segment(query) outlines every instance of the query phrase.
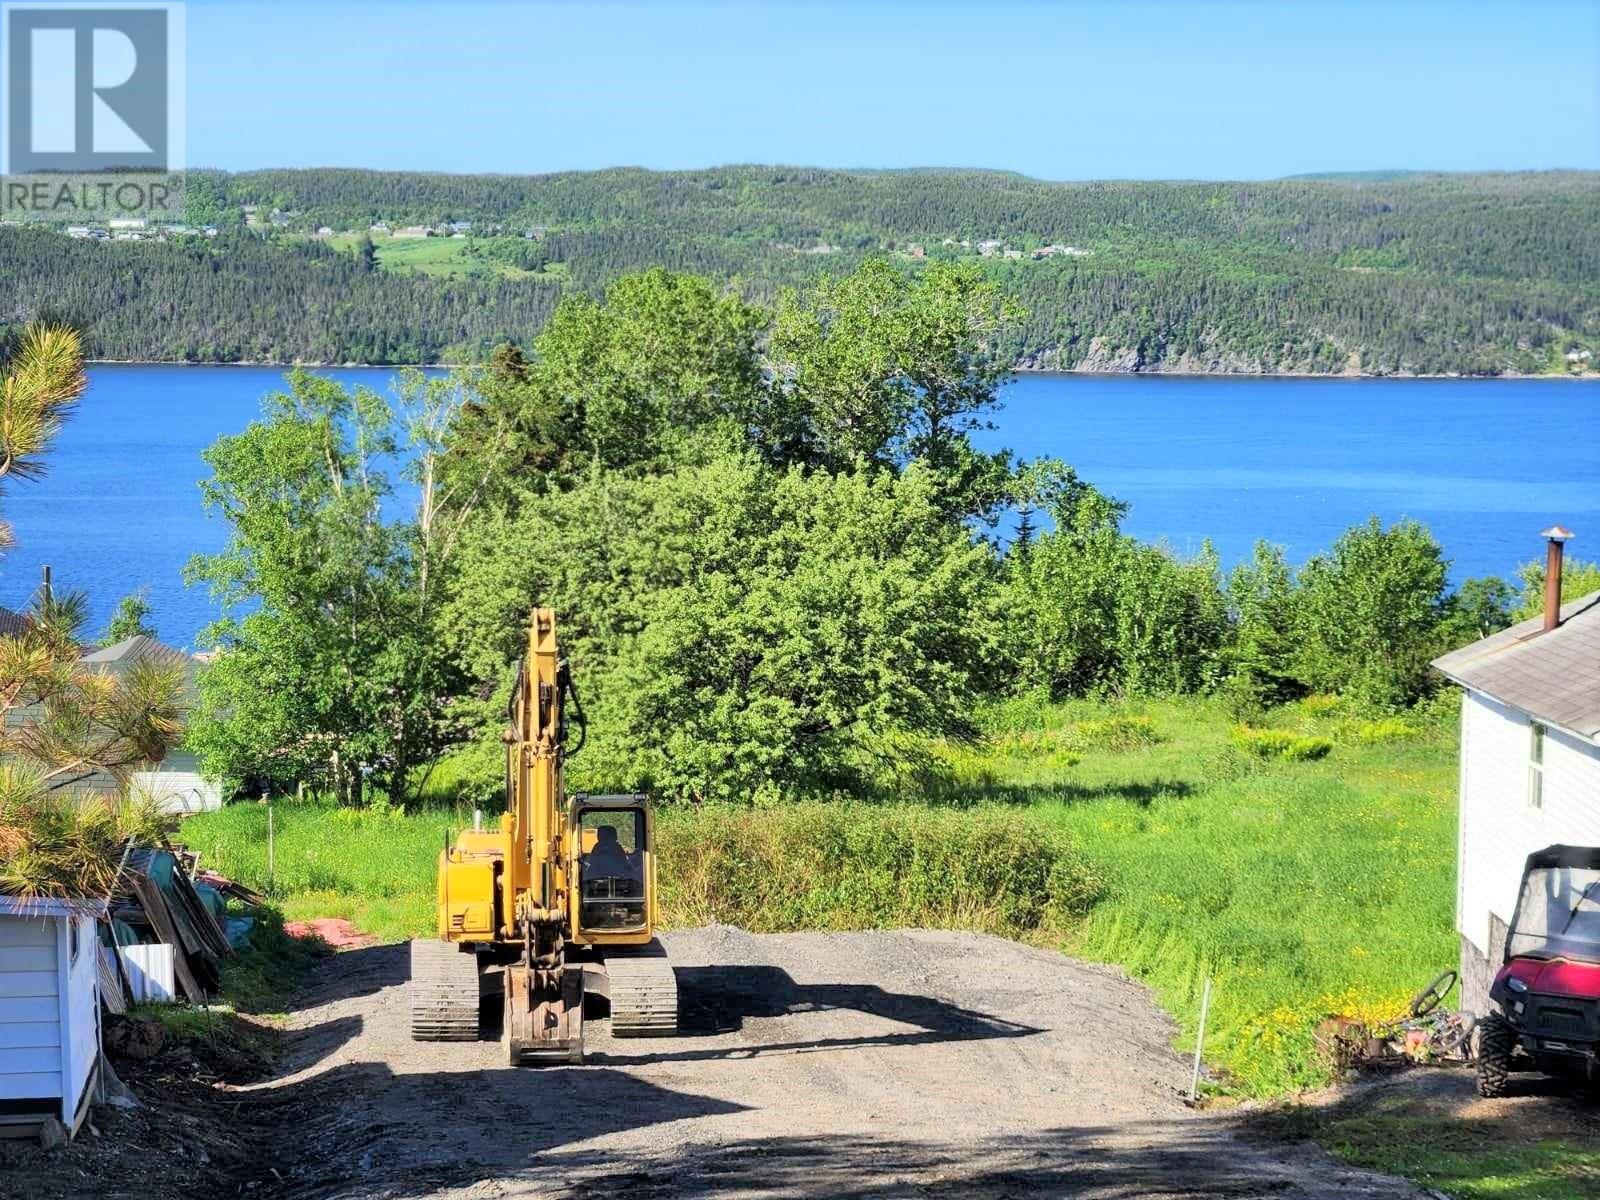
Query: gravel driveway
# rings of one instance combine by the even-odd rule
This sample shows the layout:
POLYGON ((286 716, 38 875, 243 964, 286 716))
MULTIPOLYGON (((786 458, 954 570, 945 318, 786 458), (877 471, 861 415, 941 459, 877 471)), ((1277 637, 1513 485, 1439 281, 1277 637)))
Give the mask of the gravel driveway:
POLYGON ((1237 1141, 1217 1119, 1189 1111, 1179 1100, 1187 1069, 1170 1047, 1171 1027, 1142 988, 1115 972, 987 936, 937 932, 759 935, 717 926, 665 937, 679 974, 685 1033, 671 1041, 611 1040, 603 1020, 589 1025, 589 1063, 581 1068, 509 1069, 498 1044, 413 1044, 406 1035, 404 945, 346 952, 324 963, 291 1017, 290 1053, 278 1078, 236 1092, 239 1103, 281 1133, 245 1194, 256 1196, 376 1198, 420 1197, 769 1196, 1167 1196, 1396 1197, 1417 1195, 1405 1184, 1337 1165, 1313 1147, 1237 1141))

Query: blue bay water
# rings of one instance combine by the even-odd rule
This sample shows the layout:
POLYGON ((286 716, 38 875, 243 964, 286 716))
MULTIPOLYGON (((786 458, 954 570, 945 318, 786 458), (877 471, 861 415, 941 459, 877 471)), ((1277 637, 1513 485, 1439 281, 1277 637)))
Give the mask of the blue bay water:
MULTIPOLYGON (((1330 380, 1038 375, 1020 377, 1003 390, 1004 407, 979 441, 1029 458, 1050 454, 1073 464, 1085 478, 1131 504, 1126 530, 1189 554, 1209 536, 1227 565, 1246 556, 1257 537, 1283 545, 1296 563, 1327 547, 1342 530, 1374 513, 1386 522, 1409 516, 1428 524, 1453 562, 1453 578, 1509 573, 1541 551, 1537 531, 1558 520, 1577 530, 1574 554, 1600 558, 1600 387, 1561 381, 1330 380)), ((240 367, 99 366, 91 370, 91 388, 51 453, 49 474, 37 482, 10 481, 2 503, 19 545, 0 559, 0 606, 22 607, 37 586, 42 564, 51 564, 58 587, 87 590, 97 633, 122 595, 144 590, 163 638, 187 646, 217 611, 204 589, 183 587, 181 571, 191 554, 221 549, 227 529, 200 505, 201 451, 221 434, 236 432, 259 414, 261 397, 282 385, 281 369, 240 367)), ((384 367, 318 372, 386 391, 393 373, 384 367)))

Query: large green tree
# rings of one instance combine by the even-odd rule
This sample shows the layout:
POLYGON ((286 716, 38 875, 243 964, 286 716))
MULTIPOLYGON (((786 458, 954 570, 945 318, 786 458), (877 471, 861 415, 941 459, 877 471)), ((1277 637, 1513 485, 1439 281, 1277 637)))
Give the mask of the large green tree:
POLYGON ((1006 328, 1023 314, 997 285, 972 264, 936 263, 911 276, 882 259, 869 259, 848 276, 825 279, 806 291, 788 289, 781 296, 770 347, 777 390, 813 461, 837 471, 859 463, 889 465, 920 459, 934 470, 946 506, 957 512, 985 512, 998 503, 1005 490, 1006 459, 974 452, 968 436, 998 404, 997 391, 1012 366, 1000 340, 1006 328))
POLYGON ((432 471, 455 392, 412 377, 408 394, 419 408, 407 423, 377 394, 296 370, 286 390, 266 398, 263 417, 240 434, 219 439, 204 455, 214 474, 201 485, 205 501, 228 521, 232 532, 224 551, 192 560, 189 577, 210 585, 228 613, 207 632, 219 653, 202 678, 202 705, 190 736, 208 773, 287 786, 304 780, 329 789, 344 802, 358 802, 369 774, 395 799, 406 797, 415 767, 430 760, 446 738, 450 674, 431 631, 438 592, 428 584, 445 538, 432 471), (424 507, 410 520, 385 519, 393 488, 387 469, 408 428, 424 507))
POLYGON ((1312 557, 1300 570, 1297 603, 1298 673, 1314 689, 1347 693, 1360 702, 1379 708, 1399 707, 1418 699, 1434 685, 1429 663, 1444 647, 1445 619, 1448 613, 1447 564, 1440 546, 1425 527, 1415 521, 1401 520, 1385 528, 1376 517, 1345 532, 1327 553, 1312 557))
POLYGON ((990 604, 991 552, 938 509, 934 482, 925 468, 894 474, 774 468, 746 451, 656 476, 593 473, 570 490, 532 499, 518 515, 491 515, 469 531, 458 566, 457 591, 443 615, 442 630, 485 685, 503 685, 522 642, 528 611, 535 601, 556 606, 591 723, 589 747, 572 764, 575 779, 598 787, 651 787, 672 796, 736 798, 842 782, 900 755, 897 733, 970 735, 973 696, 989 688, 999 629, 990 604))

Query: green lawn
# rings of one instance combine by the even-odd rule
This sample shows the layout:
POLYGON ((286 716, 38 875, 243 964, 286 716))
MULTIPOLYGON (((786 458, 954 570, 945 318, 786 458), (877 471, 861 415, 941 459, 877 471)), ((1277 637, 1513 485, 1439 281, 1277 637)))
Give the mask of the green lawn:
MULTIPOLYGON (((538 272, 521 269, 481 251, 481 240, 444 236, 399 238, 380 234, 372 236, 378 263, 383 270, 401 273, 417 273, 444 278, 456 278, 500 276, 560 283, 568 278, 566 263, 553 263, 538 272)), ((327 239, 328 244, 337 251, 352 252, 360 240, 360 234, 339 234, 327 239)), ((495 239, 517 243, 521 239, 495 239)))
MULTIPOLYGON (((1335 748, 1318 762, 1263 761, 1233 745, 1228 717, 1217 704, 1187 701, 1146 706, 1162 742, 1133 752, 1088 752, 1065 772, 1042 771, 1016 755, 997 776, 1033 790, 1035 808, 1066 829, 1109 879, 1110 891, 1068 941, 1074 952, 1122 965, 1151 986, 1191 1044, 1204 976, 1214 977, 1206 1057, 1225 1072, 1229 1090, 1268 1096, 1324 1082, 1329 1075, 1312 1048, 1312 1029, 1329 1013, 1376 1019, 1396 1014, 1415 991, 1454 962, 1456 731, 1445 713, 1408 727, 1355 721, 1309 706, 1279 715, 1278 721, 1333 740, 1335 748)), ((1054 716, 1062 724, 1077 717, 1071 708, 1054 716)))

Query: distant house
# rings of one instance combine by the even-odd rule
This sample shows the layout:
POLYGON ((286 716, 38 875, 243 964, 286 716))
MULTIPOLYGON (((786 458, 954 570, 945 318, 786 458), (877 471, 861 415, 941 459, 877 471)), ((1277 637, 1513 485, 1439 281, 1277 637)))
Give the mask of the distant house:
POLYGON ((390 230, 390 226, 385 222, 380 220, 369 225, 369 232, 387 234, 390 230))
MULTIPOLYGON (((196 754, 179 746, 151 769, 133 773, 130 780, 134 787, 155 799, 166 812, 189 813, 217 809, 223 804, 220 785, 201 777, 196 754)), ((147 661, 179 666, 185 674, 189 702, 195 698, 195 679, 201 659, 140 634, 83 656, 82 663, 92 669, 118 674, 128 671, 136 664, 147 661)), ((117 788, 116 780, 102 772, 87 777, 76 785, 82 791, 111 791, 117 788)))
POLYGON ((993 256, 1001 250, 1003 243, 999 240, 995 239, 981 240, 977 244, 977 248, 981 256, 988 257, 993 256))
POLYGON ((1023 251, 1019 249, 1005 249, 1002 256, 1006 259, 1021 259, 1023 256, 1023 251))
POLYGON ((325 238, 333 236, 334 230, 330 227, 324 225, 317 228, 314 235, 320 238, 325 238))
POLYGON ((88 239, 91 235, 91 231, 89 227, 80 225, 69 225, 66 230, 69 237, 80 239, 88 239))
POLYGON ((141 230, 147 227, 147 220, 143 218, 112 218, 106 223, 111 230, 141 230))
POLYGON ((1032 257, 1037 260, 1056 256, 1081 257, 1089 256, 1092 252, 1069 245, 1051 244, 1037 249, 1032 252, 1032 257))
POLYGON ((30 622, 27 617, 10 609, 0 607, 0 637, 15 637, 20 636, 28 630, 30 622))
MULTIPOLYGON (((1556 844, 1600 847, 1600 591, 1561 606, 1548 598, 1544 614, 1440 657, 1432 665, 1464 689, 1461 723, 1457 919, 1460 940, 1463 1006, 1480 1014, 1489 1011, 1488 988, 1501 963, 1525 860, 1529 853, 1556 844)), ((1551 557, 1558 582, 1560 554, 1551 557)))

